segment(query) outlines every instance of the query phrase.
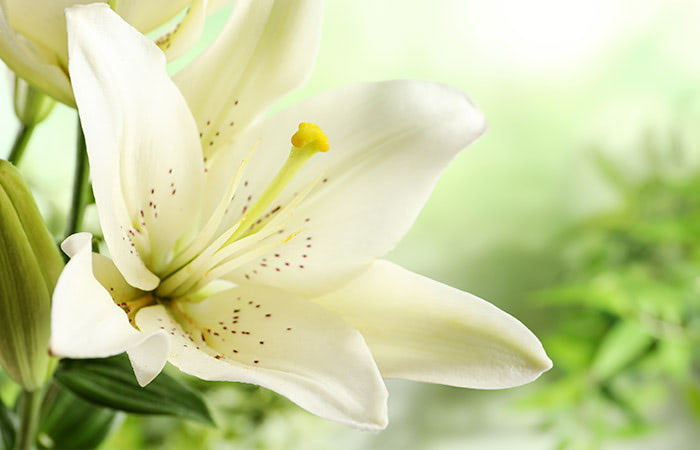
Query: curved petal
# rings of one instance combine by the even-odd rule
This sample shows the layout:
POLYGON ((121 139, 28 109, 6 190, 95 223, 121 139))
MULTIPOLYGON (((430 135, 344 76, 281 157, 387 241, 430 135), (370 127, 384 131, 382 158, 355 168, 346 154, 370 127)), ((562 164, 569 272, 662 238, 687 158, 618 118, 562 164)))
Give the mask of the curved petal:
POLYGON ((386 407, 387 393, 379 372, 361 335, 336 316, 305 300, 275 289, 259 287, 241 287, 222 292, 200 303, 177 301, 167 311, 163 305, 141 309, 136 318, 139 327, 145 332, 162 329, 170 332, 172 341, 169 361, 184 372, 206 380, 235 381, 257 384, 276 391, 313 413, 328 419, 353 426, 377 430, 386 426, 386 407))
POLYGON ((128 356, 138 382, 142 387, 148 385, 162 370, 166 364, 169 353, 170 341, 164 332, 154 332, 147 337, 140 345, 130 348, 127 352, 128 356))
POLYGON ((175 75, 174 79, 187 100, 201 132, 205 156, 209 157, 215 149, 263 114, 277 100, 306 81, 310 75, 319 44, 322 13, 322 0, 242 0, 237 2, 227 23, 214 42, 195 60, 175 75))
MULTIPOLYGON (((456 89, 435 83, 416 81, 394 81, 351 85, 330 91, 283 111, 252 130, 236 150, 239 160, 245 158, 249 146, 262 135, 262 140, 253 155, 240 190, 229 207, 227 224, 234 223, 264 189, 288 155, 290 137, 301 120, 317 123, 327 134, 331 147, 330 152, 314 156, 271 206, 269 212, 285 204, 311 181, 322 175, 321 181, 294 212, 294 218, 285 228, 285 232, 302 232, 282 247, 233 273, 232 280, 238 282, 253 282, 283 287, 304 295, 317 295, 340 285, 364 270, 370 262, 390 251, 409 229, 431 192, 441 172, 455 156, 485 131, 486 123, 480 110, 466 95, 456 89)), ((209 170, 213 177, 221 176, 209 170)))
POLYGON ((40 48, 48 55, 55 59, 57 64, 65 68, 67 64, 66 22, 64 13, 65 9, 77 4, 92 3, 88 0, 4 0, 6 7, 7 15, 10 25, 35 45, 40 48))
POLYGON ((176 59, 184 54, 194 45, 201 35, 203 30, 208 10, 208 4, 207 0, 195 0, 191 4, 182 20, 171 30, 157 40, 156 43, 165 54, 168 60, 176 59))
POLYGON ((52 57, 46 58, 29 42, 17 33, 10 25, 7 15, 7 0, 0 0, 0 57, 16 74, 47 94, 60 101, 74 107, 73 95, 67 74, 58 66, 58 62, 52 57))
POLYGON ((116 11, 130 24, 143 33, 147 33, 153 31, 174 18, 186 8, 193 3, 193 0, 118 0, 116 11))
POLYGON ((411 272, 386 261, 376 261, 366 272, 346 285, 313 301, 339 315, 348 323, 359 330, 367 341, 383 376, 387 378, 398 378, 470 388, 495 389, 518 386, 532 381, 552 366, 540 342, 521 322, 487 302, 469 294, 411 272))
POLYGON ((97 4, 67 9, 70 56, 70 70, 77 104, 85 133, 96 201, 101 224, 113 261, 131 285, 149 291, 157 285, 159 279, 153 273, 164 267, 172 256, 175 246, 187 240, 198 225, 203 184, 203 166, 196 127, 183 98, 166 73, 164 55, 154 44, 131 27, 105 5, 97 4))
MULTIPOLYGON (((3 0, 6 4, 10 25, 25 36, 35 44, 47 50, 58 60, 63 67, 67 66, 66 22, 64 12, 66 8, 77 5, 84 5, 99 2, 95 0, 3 0)), ((193 2, 193 0, 118 0, 116 11, 130 24, 143 33, 148 33, 163 25, 175 17, 193 2)), ((103 0, 99 3, 108 3, 103 0)))
MULTIPOLYGON (((87 233, 80 233, 67 238, 62 246, 66 252, 72 256, 58 280, 52 299, 50 351, 55 356, 77 358, 107 357, 127 351, 137 354, 139 362, 137 377, 139 381, 149 378, 156 367, 160 371, 166 362, 168 353, 168 335, 161 330, 145 333, 140 332, 131 325, 125 312, 114 302, 107 289, 98 280, 101 276, 93 274, 93 268, 104 267, 103 262, 93 266, 93 256, 91 250, 91 236, 87 233)), ((110 272, 102 276, 110 281, 110 286, 121 292, 128 287, 110 272)))

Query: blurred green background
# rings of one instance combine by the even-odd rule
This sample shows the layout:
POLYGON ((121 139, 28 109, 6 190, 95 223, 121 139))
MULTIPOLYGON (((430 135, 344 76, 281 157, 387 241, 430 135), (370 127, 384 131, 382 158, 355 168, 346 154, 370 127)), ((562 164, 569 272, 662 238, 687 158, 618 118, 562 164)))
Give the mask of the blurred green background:
MULTIPOLYGON (((541 338, 556 367, 530 386, 506 391, 474 391, 390 380, 389 428, 378 434, 350 430, 311 416, 270 391, 221 383, 191 382, 205 391, 221 429, 160 418, 126 418, 102 448, 188 449, 193 448, 531 449, 564 448, 695 449, 700 435, 699 327, 700 321, 700 152, 698 148, 700 4, 692 0, 490 1, 331 0, 327 3, 321 47, 314 74, 306 86, 282 101, 278 108, 347 82, 406 78, 433 80, 458 86, 477 100, 490 122, 490 132, 451 163, 412 230, 389 258, 405 267, 483 297, 519 318, 541 338)), ((60 105, 32 139, 22 167, 51 226, 60 234, 69 205, 76 113, 60 105)), ((0 104, 0 148, 9 149, 17 126, 11 106, 10 76, 0 104)), ((210 41, 225 20, 228 10, 211 17, 202 45, 210 41)))

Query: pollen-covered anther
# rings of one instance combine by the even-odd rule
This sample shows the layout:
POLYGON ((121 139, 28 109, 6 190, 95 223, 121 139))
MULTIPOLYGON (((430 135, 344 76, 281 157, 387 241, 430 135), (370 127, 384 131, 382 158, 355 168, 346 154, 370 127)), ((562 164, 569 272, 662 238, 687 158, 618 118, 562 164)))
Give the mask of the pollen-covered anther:
POLYGON ((325 133, 321 130, 319 126, 313 123, 305 122, 299 123, 298 131, 292 136, 291 141, 292 145, 297 148, 307 148, 313 146, 315 150, 322 152, 326 152, 330 149, 329 140, 325 133))

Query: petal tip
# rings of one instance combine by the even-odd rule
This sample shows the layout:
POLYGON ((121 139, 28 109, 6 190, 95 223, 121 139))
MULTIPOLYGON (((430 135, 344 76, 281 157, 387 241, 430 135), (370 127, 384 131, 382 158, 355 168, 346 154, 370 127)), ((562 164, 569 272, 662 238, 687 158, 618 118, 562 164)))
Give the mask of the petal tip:
POLYGON ((87 246, 91 244, 92 238, 92 234, 85 232, 79 232, 81 233, 76 233, 67 237, 60 245, 63 252, 68 256, 72 258, 87 246))
POLYGON ((140 343, 126 352, 128 356, 138 383, 141 387, 145 387, 157 377, 163 369, 167 361, 170 350, 170 339, 164 331, 160 330, 148 336, 140 343))
POLYGON ((553 366, 553 362, 548 356, 542 348, 542 353, 537 361, 538 365, 537 369, 539 372, 537 376, 538 377, 544 373, 550 370, 553 366))
POLYGON ((477 140, 487 132, 490 126, 486 118, 484 113, 475 100, 465 93, 461 91, 459 91, 465 101, 466 105, 463 112, 465 127, 465 131, 470 137, 470 144, 477 140))
MULTIPOLYGON (((65 8, 64 12, 69 30, 73 28, 75 24, 83 19, 83 17, 93 14, 107 14, 112 12, 111 8, 105 3, 93 3, 91 4, 79 4, 70 6, 65 8)), ((86 20, 90 20, 87 17, 86 20)))

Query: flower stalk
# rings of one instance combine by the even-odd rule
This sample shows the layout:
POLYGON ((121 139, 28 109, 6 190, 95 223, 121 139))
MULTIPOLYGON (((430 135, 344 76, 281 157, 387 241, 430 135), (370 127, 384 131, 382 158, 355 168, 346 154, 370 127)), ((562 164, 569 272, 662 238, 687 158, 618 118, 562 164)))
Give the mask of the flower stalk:
POLYGON ((37 124, 23 125, 20 128, 14 142, 7 160, 13 164, 13 165, 18 166, 23 156, 30 139, 37 124))
POLYGON ((80 228, 82 224, 86 207, 88 203, 90 185, 89 180, 89 171, 85 140, 84 135, 80 121, 78 119, 78 129, 76 147, 76 164, 70 213, 69 214, 65 235, 68 236, 77 232, 80 228))
POLYGON ((38 425, 43 394, 43 390, 29 391, 23 390, 19 399, 20 403, 20 424, 18 432, 15 439, 14 450, 29 450, 34 448, 34 443, 38 425))
POLYGON ((37 125, 46 119, 53 109, 55 105, 55 101, 40 91, 31 86, 19 77, 15 76, 14 87, 14 107, 15 113, 21 124, 21 127, 18 133, 10 153, 8 160, 16 166, 19 164, 30 139, 37 125))

